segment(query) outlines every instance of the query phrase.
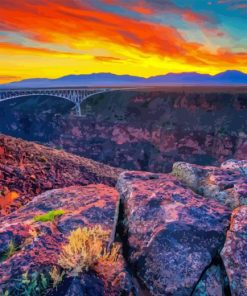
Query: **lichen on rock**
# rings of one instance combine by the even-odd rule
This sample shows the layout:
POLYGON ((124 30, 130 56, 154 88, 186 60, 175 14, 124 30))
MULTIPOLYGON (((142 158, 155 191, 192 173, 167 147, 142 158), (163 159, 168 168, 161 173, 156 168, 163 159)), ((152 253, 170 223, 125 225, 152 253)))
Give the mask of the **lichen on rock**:
POLYGON ((226 231, 229 224, 230 211, 218 202, 213 200, 209 200, 197 195, 191 190, 185 187, 174 177, 170 175, 145 173, 141 172, 126 172, 121 174, 117 185, 121 198, 124 214, 124 226, 129 249, 129 262, 136 271, 138 277, 148 289, 152 295, 190 295, 205 269, 207 268, 224 245, 226 231))

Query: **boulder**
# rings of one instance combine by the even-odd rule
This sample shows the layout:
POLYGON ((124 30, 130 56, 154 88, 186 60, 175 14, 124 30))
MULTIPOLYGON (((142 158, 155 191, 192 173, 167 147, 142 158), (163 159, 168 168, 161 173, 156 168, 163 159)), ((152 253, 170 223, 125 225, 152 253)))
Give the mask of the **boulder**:
POLYGON ((225 205, 231 209, 247 204, 247 186, 246 165, 246 161, 235 161, 231 160, 222 164, 221 167, 203 166, 196 165, 182 162, 178 162, 173 165, 173 169, 172 174, 196 192, 208 198, 216 200, 225 205))
POLYGON ((227 234, 226 241, 223 249, 221 254, 226 270, 229 279, 231 292, 231 296, 243 296, 247 295, 247 206, 241 206, 233 211, 232 215, 230 228, 227 234))
MULTIPOLYGON (((92 227, 98 225, 109 232, 109 236, 108 240, 110 244, 114 237, 117 217, 119 196, 117 191, 113 188, 102 184, 95 184, 82 187, 77 186, 49 191, 37 196, 30 202, 15 212, 5 217, 0 219, 0 241, 1 245, 0 250, 2 256, 2 260, 0 264, 0 293, 12 288, 21 277, 27 272, 30 274, 39 273, 48 273, 52 267, 57 265, 58 257, 62 246, 67 240, 67 238, 72 230, 82 226, 92 227), (35 217, 58 209, 64 210, 64 214, 54 219, 54 221, 40 222, 35 222, 35 217), (9 249, 10 243, 16 247, 6 256, 9 249)), ((116 290, 128 294, 132 288, 131 279, 126 269, 125 262, 120 253, 118 260, 106 266, 97 266, 99 271, 97 275, 102 283, 104 290, 104 295, 113 295, 116 290), (109 289, 112 283, 113 288, 109 289)), ((73 282, 73 286, 69 288, 72 292, 80 287, 73 282)))
POLYGON ((172 172, 177 178, 181 180, 188 186, 192 189, 196 191, 199 188, 201 179, 205 176, 205 168, 198 165, 192 165, 188 163, 184 162, 177 162, 173 164, 173 168, 172 172))
POLYGON ((227 208, 216 201, 203 198, 184 186, 174 177, 170 175, 139 172, 126 172, 121 174, 117 185, 121 198, 121 215, 123 219, 122 234, 128 245, 128 259, 139 280, 145 285, 151 295, 163 295, 183 296, 190 295, 204 272, 223 247, 226 231, 229 224, 230 212, 227 208))

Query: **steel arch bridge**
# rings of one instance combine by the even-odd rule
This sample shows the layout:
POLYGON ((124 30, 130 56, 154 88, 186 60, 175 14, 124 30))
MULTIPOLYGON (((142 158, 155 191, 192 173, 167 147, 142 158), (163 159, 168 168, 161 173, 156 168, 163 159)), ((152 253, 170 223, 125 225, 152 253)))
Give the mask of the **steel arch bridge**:
POLYGON ((101 88, 35 88, 29 89, 4 89, 0 90, 0 102, 8 100, 22 97, 38 95, 38 96, 42 96, 49 95, 68 100, 74 103, 76 107, 76 112, 78 116, 81 116, 81 108, 80 106, 81 102, 94 95, 103 93, 111 91, 111 89, 101 88))

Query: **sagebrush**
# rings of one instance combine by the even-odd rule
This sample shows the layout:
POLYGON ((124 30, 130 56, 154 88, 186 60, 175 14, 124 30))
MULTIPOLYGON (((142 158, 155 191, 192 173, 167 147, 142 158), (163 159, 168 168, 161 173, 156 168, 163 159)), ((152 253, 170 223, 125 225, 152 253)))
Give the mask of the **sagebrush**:
POLYGON ((113 261, 117 259, 117 254, 119 251, 119 247, 114 247, 110 252, 106 251, 106 247, 109 236, 109 231, 104 230, 101 226, 96 226, 92 228, 85 227, 76 229, 77 230, 72 231, 68 239, 68 243, 63 246, 58 262, 61 267, 72 275, 75 276, 84 271, 86 271, 90 268, 93 269, 96 264, 100 262, 100 260, 111 260, 113 261))

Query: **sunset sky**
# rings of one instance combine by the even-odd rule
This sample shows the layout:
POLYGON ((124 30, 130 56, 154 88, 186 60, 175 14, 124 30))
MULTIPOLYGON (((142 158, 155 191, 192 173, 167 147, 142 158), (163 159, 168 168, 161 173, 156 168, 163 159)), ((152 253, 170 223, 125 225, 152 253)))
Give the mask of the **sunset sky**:
POLYGON ((240 70, 247 73, 247 0, 109 0, 0 0, 0 83, 36 77, 54 78, 70 74, 80 74, 104 72, 109 72, 117 74, 128 74, 146 77, 174 72, 194 72, 215 74, 230 69, 240 70))

